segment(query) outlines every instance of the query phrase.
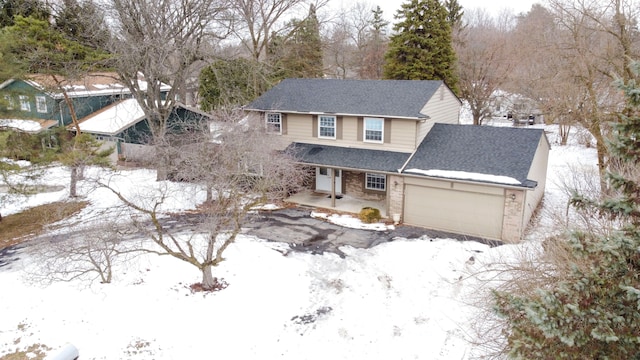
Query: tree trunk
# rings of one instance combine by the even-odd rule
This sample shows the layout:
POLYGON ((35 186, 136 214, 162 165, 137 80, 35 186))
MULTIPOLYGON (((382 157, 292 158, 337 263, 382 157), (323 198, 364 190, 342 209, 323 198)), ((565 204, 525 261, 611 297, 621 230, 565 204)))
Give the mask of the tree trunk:
POLYGON ((216 277, 213 277, 212 272, 212 266, 210 265, 206 265, 202 270, 202 286, 204 290, 213 290, 218 285, 218 281, 216 277))
POLYGON ((69 196, 73 198, 77 197, 77 190, 78 174, 78 170, 77 166, 71 166, 71 171, 70 190, 70 194, 69 196))
POLYGON ((206 201, 204 201, 208 204, 211 204, 213 201, 213 190, 211 186, 207 185, 206 188, 206 201))

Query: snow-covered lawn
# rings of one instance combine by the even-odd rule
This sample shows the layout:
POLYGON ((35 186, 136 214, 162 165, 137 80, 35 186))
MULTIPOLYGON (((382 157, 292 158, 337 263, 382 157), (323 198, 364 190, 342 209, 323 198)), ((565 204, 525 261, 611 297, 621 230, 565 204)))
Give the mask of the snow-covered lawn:
MULTIPOLYGON (((188 285, 200 281, 200 274, 192 266, 168 257, 144 256, 119 267, 111 284, 77 282, 36 285, 27 275, 35 266, 29 256, 0 269, 0 356, 40 343, 56 350, 69 341, 79 349, 81 359, 356 359, 466 359, 477 349, 469 342, 478 310, 471 304, 482 287, 481 278, 469 275, 488 269, 496 259, 512 258, 519 250, 537 242, 550 231, 542 218, 524 244, 492 248, 475 242, 461 242, 449 239, 400 239, 368 249, 342 248, 345 258, 329 253, 321 255, 281 251, 288 246, 242 235, 225 253, 226 260, 213 271, 230 284, 226 289, 213 293, 192 293, 188 285)), ((542 216, 567 201, 557 184, 571 169, 567 163, 579 163, 585 168, 596 167, 595 151, 574 144, 566 147, 554 146, 555 134, 548 133, 552 146, 549 165, 549 177, 542 216)), ((91 203, 77 218, 95 221, 114 199, 102 191, 82 189, 91 203)), ((115 179, 123 190, 143 189, 155 183, 155 174, 149 170, 124 171, 125 176, 115 179)), ((66 198, 66 190, 35 196, 19 204, 3 204, 0 210, 6 214, 39 204, 66 198)), ((176 210, 187 209, 203 199, 185 196, 193 191, 178 189, 179 183, 171 194, 181 194, 165 205, 176 210)), ((65 184, 67 178, 64 170, 54 168, 51 182, 65 184)), ((356 227, 355 220, 342 218, 343 223, 356 227)))

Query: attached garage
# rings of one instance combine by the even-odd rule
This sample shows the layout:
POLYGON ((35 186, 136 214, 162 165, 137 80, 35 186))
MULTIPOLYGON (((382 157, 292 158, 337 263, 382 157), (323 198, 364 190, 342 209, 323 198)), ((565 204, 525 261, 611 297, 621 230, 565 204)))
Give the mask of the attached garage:
POLYGON ((418 179, 406 179, 404 195, 404 222, 407 224, 445 231, 493 239, 502 239, 502 234, 505 202, 504 189, 485 186, 444 181, 438 181, 418 179))

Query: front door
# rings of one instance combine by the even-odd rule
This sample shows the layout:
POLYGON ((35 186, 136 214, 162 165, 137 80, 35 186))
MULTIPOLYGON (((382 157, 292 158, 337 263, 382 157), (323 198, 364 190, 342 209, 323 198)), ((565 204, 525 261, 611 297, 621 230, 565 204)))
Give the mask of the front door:
POLYGON ((316 190, 321 191, 331 192, 331 185, 332 171, 335 171, 335 194, 342 194, 341 183, 342 185, 341 176, 341 170, 322 167, 316 167, 316 190))

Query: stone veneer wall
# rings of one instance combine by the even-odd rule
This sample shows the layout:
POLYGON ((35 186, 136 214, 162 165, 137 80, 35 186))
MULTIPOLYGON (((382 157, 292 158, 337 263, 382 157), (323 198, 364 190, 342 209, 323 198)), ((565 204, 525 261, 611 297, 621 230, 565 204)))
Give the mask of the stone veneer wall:
POLYGON ((503 221, 502 240, 506 242, 519 242, 522 238, 525 224, 522 223, 524 214, 524 205, 526 201, 526 190, 506 190, 505 197, 504 214, 503 221))
POLYGON ((343 175, 345 180, 345 185, 344 194, 357 198, 365 200, 370 200, 375 201, 384 200, 386 196, 384 192, 378 192, 367 190, 365 190, 365 175, 363 172, 343 171, 343 175))

